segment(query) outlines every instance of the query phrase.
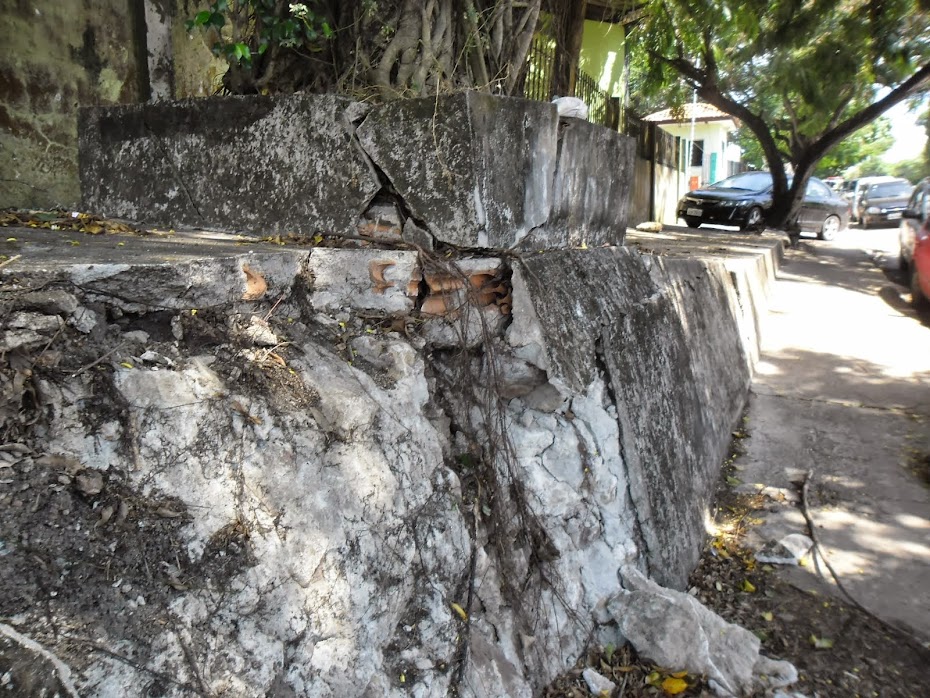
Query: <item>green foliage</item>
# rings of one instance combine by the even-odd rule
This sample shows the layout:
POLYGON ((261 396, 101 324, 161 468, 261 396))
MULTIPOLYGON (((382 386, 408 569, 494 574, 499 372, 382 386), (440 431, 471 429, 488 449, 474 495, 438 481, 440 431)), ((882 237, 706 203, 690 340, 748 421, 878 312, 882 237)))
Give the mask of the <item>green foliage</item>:
POLYGON ((890 164, 889 173, 894 176, 906 178, 913 183, 915 183, 926 177, 930 176, 930 168, 923 156, 890 164))
POLYGON ((851 167, 868 158, 877 158, 889 150, 894 144, 891 121, 886 117, 881 117, 875 121, 865 126, 829 150, 816 166, 815 174, 819 176, 841 175, 851 167))
POLYGON ((644 18, 631 32, 631 73, 642 102, 660 96, 667 108, 685 103, 696 89, 699 97, 741 120, 745 131, 739 139, 751 163, 769 168, 776 175, 775 208, 788 219, 787 205, 799 203, 803 181, 824 156, 823 170, 834 170, 871 153, 865 144, 869 134, 848 138, 895 103, 917 92, 930 81, 930 14, 918 0, 654 0, 646 0, 644 18), (788 163, 799 173, 789 201, 786 181, 781 174, 788 163))
POLYGON ((247 70, 253 70, 253 55, 263 56, 269 48, 318 50, 319 41, 332 38, 333 32, 326 18, 316 13, 305 3, 283 3, 276 0, 216 0, 205 10, 199 12, 185 24, 189 32, 198 29, 211 32, 215 38, 211 49, 215 55, 224 56, 231 65, 247 70), (222 31, 229 26, 231 31, 222 31))

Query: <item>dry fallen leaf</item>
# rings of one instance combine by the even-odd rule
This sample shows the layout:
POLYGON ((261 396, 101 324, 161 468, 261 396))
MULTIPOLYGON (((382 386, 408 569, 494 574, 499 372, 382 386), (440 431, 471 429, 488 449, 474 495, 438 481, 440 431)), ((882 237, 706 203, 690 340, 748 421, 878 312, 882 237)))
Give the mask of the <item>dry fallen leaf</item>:
POLYGON ((463 621, 468 621, 468 615, 466 611, 457 603, 453 602, 450 605, 452 609, 456 612, 463 621))
POLYGON ((815 635, 811 635, 810 640, 811 644, 817 649, 831 649, 834 644, 834 640, 827 638, 819 638, 815 635))
POLYGON ((668 695, 676 695, 685 691, 688 687, 687 682, 681 678, 671 676, 662 681, 661 687, 668 695))
POLYGON ((756 592, 756 587, 748 580, 744 579, 741 587, 743 591, 748 593, 752 593, 756 592))

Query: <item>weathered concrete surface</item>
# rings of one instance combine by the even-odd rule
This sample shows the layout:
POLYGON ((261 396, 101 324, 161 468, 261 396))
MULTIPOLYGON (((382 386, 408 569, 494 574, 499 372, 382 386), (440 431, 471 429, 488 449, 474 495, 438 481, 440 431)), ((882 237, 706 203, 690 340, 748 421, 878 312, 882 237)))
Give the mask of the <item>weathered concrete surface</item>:
POLYGON ((558 143, 558 154, 554 179, 552 212, 545 230, 546 242, 530 238, 522 246, 529 249, 537 247, 572 247, 586 245, 621 245, 628 219, 634 175, 633 171, 636 143, 634 139, 580 119, 566 119, 561 124, 558 143))
MULTIPOLYGON (((535 360, 548 372, 550 381, 568 392, 584 391, 593 381, 602 380, 616 406, 622 457, 626 465, 640 540, 650 574, 664 585, 681 587, 698 558, 704 529, 704 511, 710 500, 732 428, 744 406, 750 378, 750 355, 755 337, 743 330, 747 324, 731 274, 721 262, 706 263, 695 259, 642 257, 630 248, 607 248, 588 251, 554 252, 525 258, 520 276, 533 303, 546 356, 535 360)), ((518 313, 511 331, 510 342, 521 346, 526 331, 518 313)), ((770 240, 768 250, 779 249, 770 240)))
MULTIPOLYGON (((930 638, 930 545, 930 491, 921 477, 930 448, 930 336, 926 318, 919 318, 908 305, 906 288, 896 275, 898 243, 895 230, 849 230, 833 243, 809 243, 789 253, 775 285, 772 312, 763 319, 766 339, 757 375, 753 382, 746 456, 737 461, 744 491, 766 493, 774 499, 763 524, 752 535, 758 546, 787 534, 808 532, 799 507, 799 482, 812 470, 809 503, 818 536, 844 587, 862 604, 885 619, 930 638)), ((819 586, 815 565, 781 570, 802 587, 819 586)))
POLYGON ((9 351, 0 365, 4 432, 12 442, 0 497, 4 565, 0 567, 0 614, 70 664, 79 691, 105 697, 157 689, 169 696, 195 690, 233 695, 423 695, 530 696, 575 661, 593 636, 617 643, 617 626, 597 611, 619 590, 618 568, 642 564, 655 578, 681 586, 698 547, 707 490, 737 415, 748 373, 731 275, 721 266, 609 248, 549 252, 511 265, 506 258, 465 258, 455 267, 425 255, 414 265, 409 252, 249 246, 228 237, 83 236, 34 230, 10 230, 0 253, 23 255, 2 269, 5 326, 35 334, 9 351), (458 346, 431 338, 434 322, 461 331, 458 346), (76 640, 55 636, 48 625, 73 627, 76 640), (378 307, 371 300, 397 291, 399 303, 378 307), (125 283, 133 274, 144 287, 136 298, 125 283), (39 565, 32 555, 37 545, 51 557, 39 565))
POLYGON ((320 229, 355 234, 358 218, 381 187, 376 173, 355 140, 353 122, 364 116, 364 106, 336 96, 295 95, 287 98, 257 97, 230 97, 82 110, 79 124, 82 197, 85 208, 112 216, 163 224, 265 232, 299 231, 311 234, 320 229))
POLYGON ((81 172, 84 207, 108 215, 163 224, 239 230, 318 232, 400 239, 428 247, 436 240, 460 247, 546 249, 585 245, 621 244, 625 235, 634 141, 613 131, 584 122, 559 123, 554 105, 469 92, 435 99, 399 100, 371 108, 332 96, 240 97, 85 110, 81 120, 81 172))
POLYGON ((507 248, 547 222, 552 204, 552 179, 556 161, 558 121, 555 108, 548 103, 499 98, 476 92, 468 92, 434 99, 396 100, 375 108, 359 129, 359 139, 368 154, 387 177, 414 216, 444 241, 467 247, 507 248))

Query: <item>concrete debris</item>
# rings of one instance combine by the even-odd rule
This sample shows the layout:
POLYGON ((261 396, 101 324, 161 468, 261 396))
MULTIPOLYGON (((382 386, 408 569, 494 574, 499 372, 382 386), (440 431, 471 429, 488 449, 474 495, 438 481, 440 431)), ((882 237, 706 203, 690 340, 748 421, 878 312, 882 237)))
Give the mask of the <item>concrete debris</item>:
POLYGON ((252 316, 249 321, 249 325, 244 330, 245 335, 252 344, 259 346, 273 347, 279 344, 279 339, 269 326, 267 321, 257 316, 252 316))
POLYGON ((28 329, 40 333, 53 333, 61 327, 61 319, 56 315, 44 315, 36 313, 17 312, 12 314, 7 322, 7 326, 14 329, 28 329))
POLYGON ((705 675, 719 696, 740 696, 750 693, 760 681, 758 671, 764 671, 767 677, 777 676, 786 685, 790 678, 797 679, 797 672, 789 663, 770 660, 760 661, 760 641, 752 632, 727 622, 688 594, 661 587, 630 565, 621 567, 621 577, 625 589, 608 602, 608 610, 617 624, 620 634, 629 640, 639 653, 661 666, 705 675))
POLYGON ((0 338, 0 353, 17 350, 23 350, 37 347, 48 342, 48 337, 40 334, 30 329, 6 330, 0 338))
POLYGON ((615 683, 597 672, 594 669, 588 668, 583 671, 582 676, 587 685, 591 695, 600 697, 605 696, 611 696, 617 687, 615 683))
POLYGON ((786 536, 778 541, 769 541, 753 555, 756 560, 763 563, 786 565, 798 565, 803 558, 807 556, 813 546, 813 540, 804 534, 796 533, 786 536))

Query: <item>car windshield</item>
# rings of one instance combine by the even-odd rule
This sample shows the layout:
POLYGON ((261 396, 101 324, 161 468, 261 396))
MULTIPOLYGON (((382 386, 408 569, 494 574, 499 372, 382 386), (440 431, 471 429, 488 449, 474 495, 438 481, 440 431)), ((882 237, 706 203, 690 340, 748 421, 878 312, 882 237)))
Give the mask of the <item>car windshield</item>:
POLYGON ((761 191, 768 188, 772 185, 772 179, 770 174, 766 172, 747 172, 735 175, 715 183, 706 188, 713 190, 734 190, 761 191))
POLYGON ((868 191, 868 196, 873 198, 896 197, 908 197, 913 189, 912 185, 905 182, 891 182, 887 183, 875 184, 871 186, 868 191))

